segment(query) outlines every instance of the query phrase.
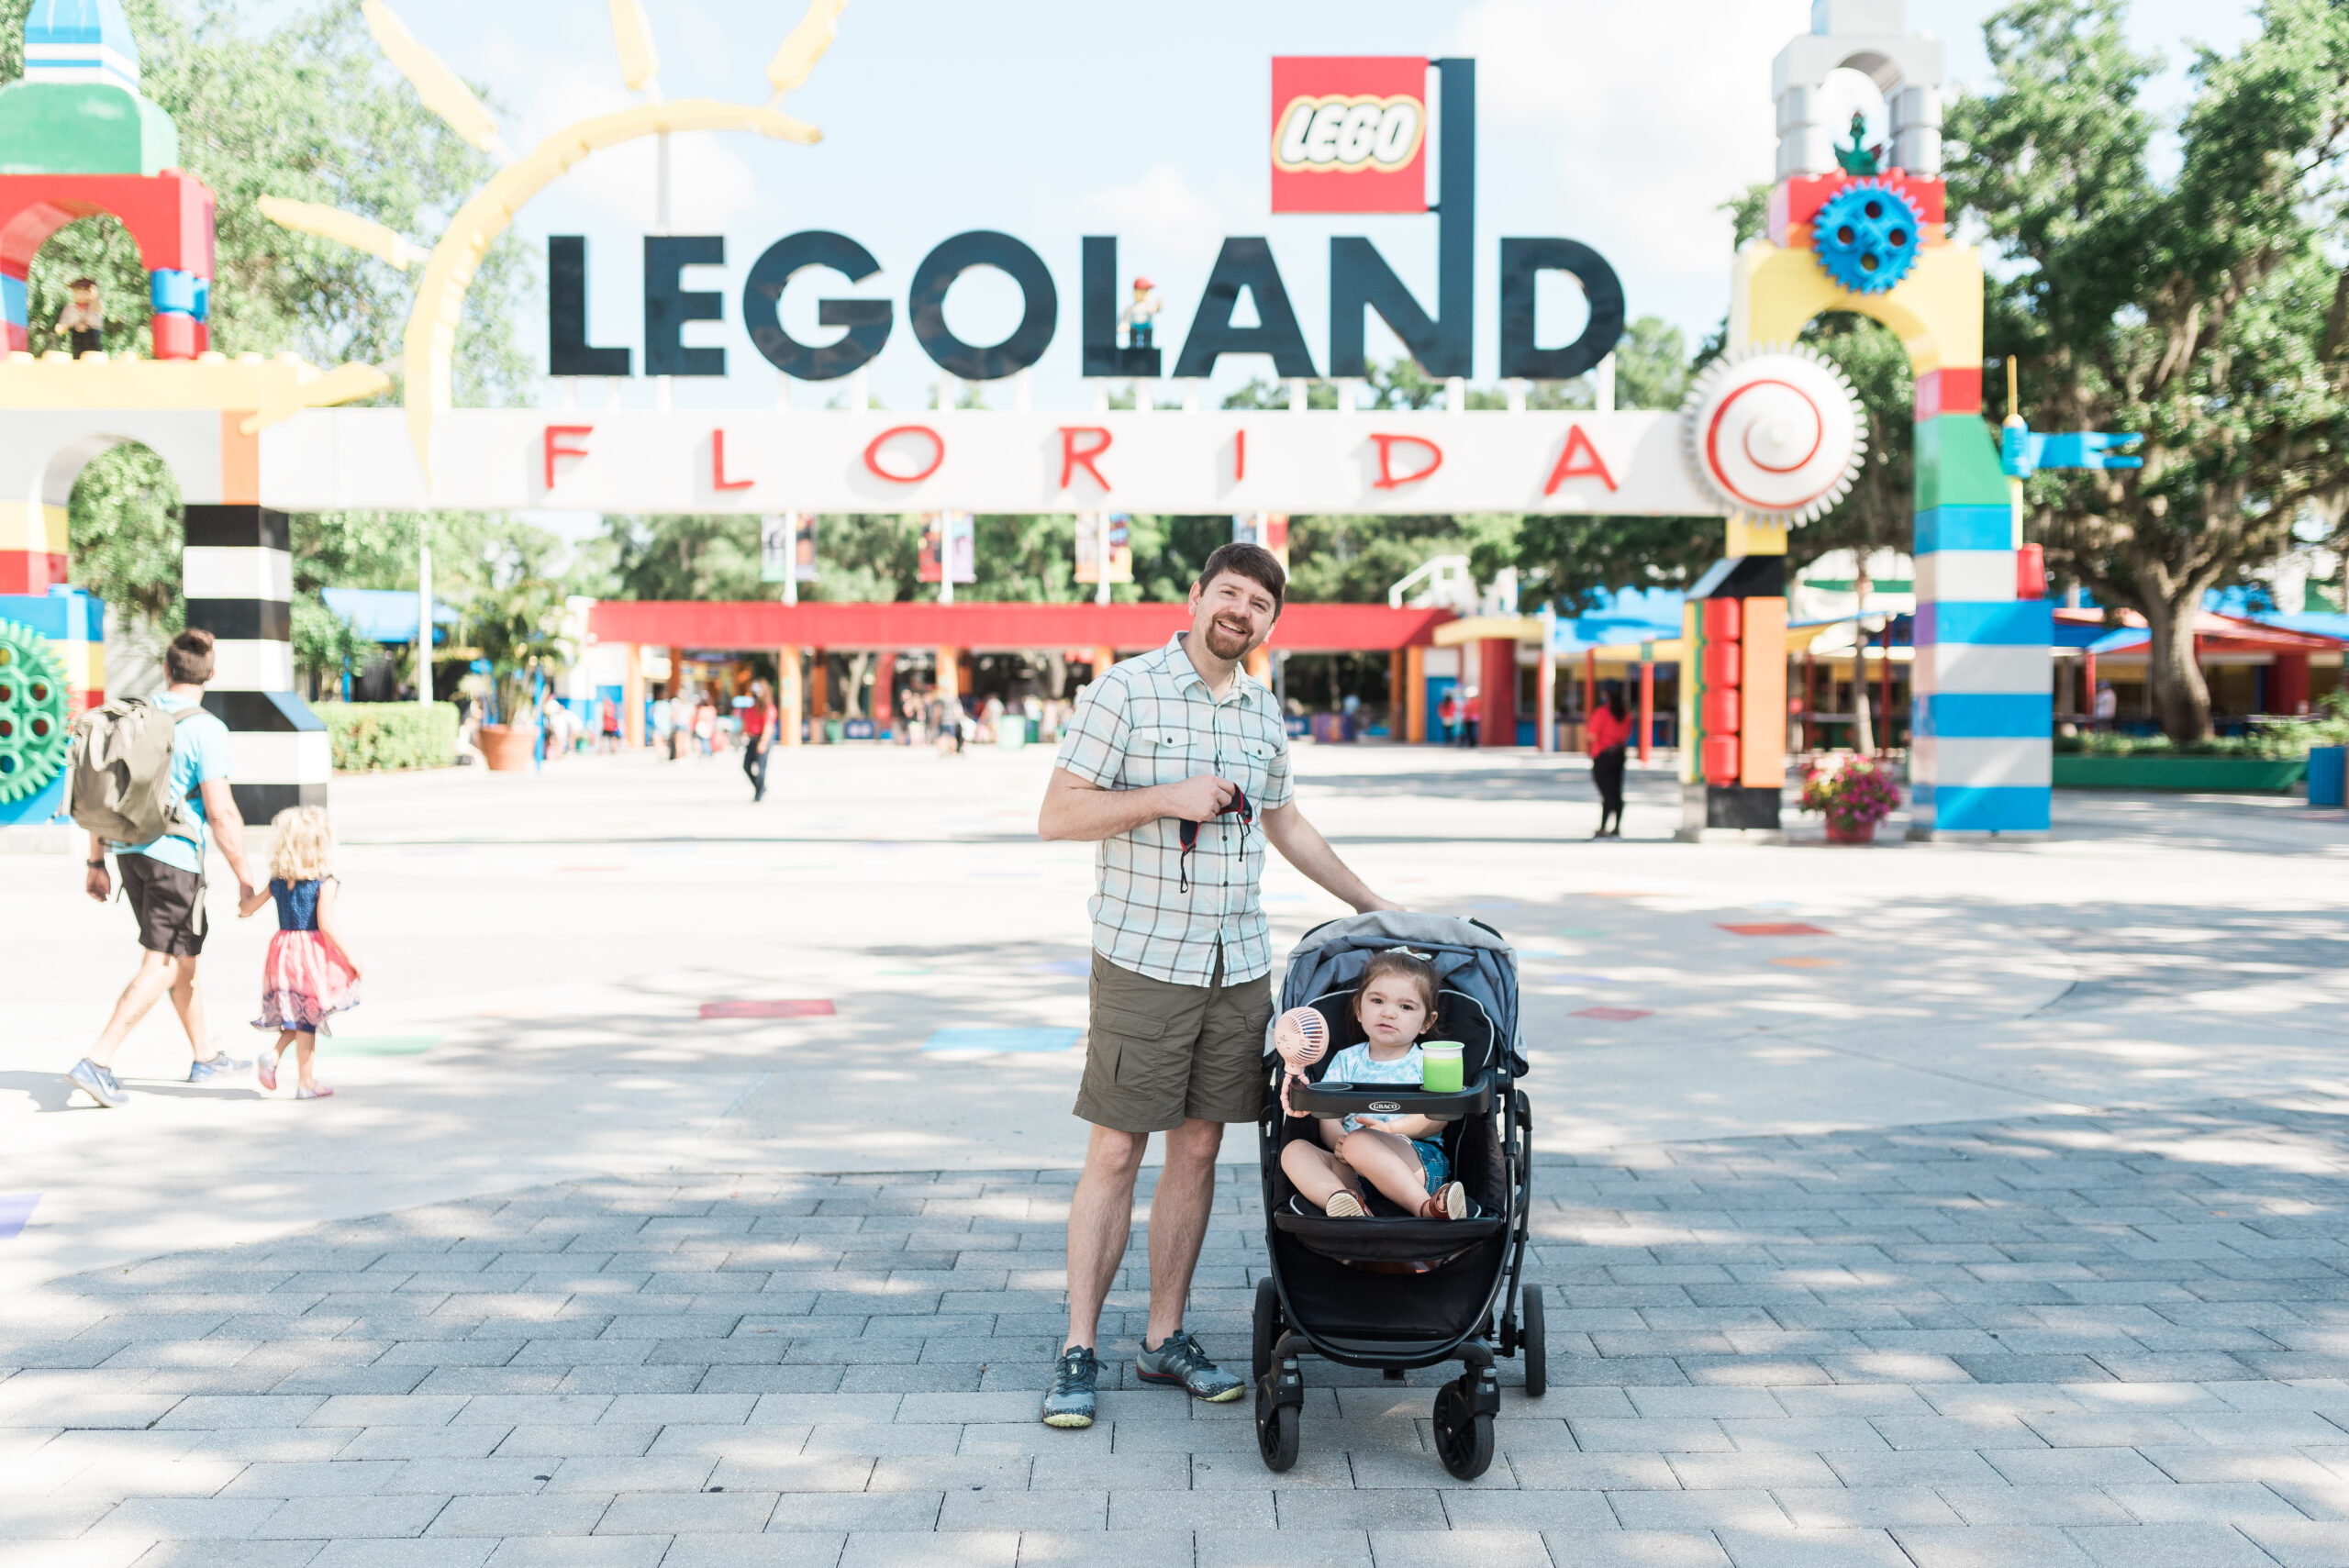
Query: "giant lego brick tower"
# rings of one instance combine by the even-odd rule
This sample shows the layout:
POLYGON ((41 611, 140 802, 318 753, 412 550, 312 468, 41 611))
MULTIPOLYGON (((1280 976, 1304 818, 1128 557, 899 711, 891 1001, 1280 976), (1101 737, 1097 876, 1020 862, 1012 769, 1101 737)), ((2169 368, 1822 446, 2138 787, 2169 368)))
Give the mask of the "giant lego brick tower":
MULTIPOLYGON (((1984 272, 1976 250, 1951 240, 1945 226, 1941 136, 1942 50, 1939 42, 1907 31, 1903 0, 1814 0, 1811 32, 1789 42, 1773 65, 1779 143, 1767 238, 1751 242, 1736 260, 1728 336, 1731 350, 1794 342, 1805 324, 1824 311, 1854 311, 1884 322, 1902 339, 1915 376, 1915 619, 1911 721, 1912 836, 2045 832, 2049 827, 2052 610, 2044 600, 2019 598, 2015 527, 1993 434, 1982 419, 1984 272), (1889 111, 1889 142, 1877 150, 1841 149, 1820 91, 1830 73, 1846 66, 1867 73, 1882 90, 1889 111)), ((1765 532, 1731 520, 1731 557, 1757 555, 1773 547, 1765 532)), ((1745 662, 1783 661, 1783 650, 1756 649, 1746 633, 1745 662)), ((1724 581, 1766 577, 1757 562, 1729 573, 1724 581)))
POLYGON ((177 129, 164 110, 139 94, 139 50, 117 0, 35 0, 25 26, 25 75, 0 92, 0 350, 21 351, 54 346, 32 342, 26 284, 32 257, 58 228, 101 212, 117 217, 136 239, 150 272, 154 358, 191 359, 207 348, 206 324, 213 267, 213 193, 178 167, 177 129))
MULTIPOLYGON (((217 673, 206 700, 231 730, 235 795, 246 817, 260 821, 284 806, 323 801, 330 766, 324 727, 295 694, 290 640, 291 562, 286 516, 261 506, 258 428, 320 397, 321 373, 293 357, 227 359, 210 350, 206 322, 214 265, 214 194, 177 166, 178 134, 168 114, 139 93, 139 50, 117 0, 34 0, 24 27, 26 76, 0 90, 0 826, 48 820, 61 805, 58 718, 104 701, 103 606, 68 584, 68 507, 75 480, 89 459, 125 440, 141 441, 168 462, 185 498, 182 585, 188 626, 215 633, 217 673), (139 248, 151 290, 151 356, 121 343, 73 359, 28 310, 27 277, 40 245, 67 224, 103 213, 119 219, 139 248)), ((381 376, 349 395, 378 390, 381 376)))

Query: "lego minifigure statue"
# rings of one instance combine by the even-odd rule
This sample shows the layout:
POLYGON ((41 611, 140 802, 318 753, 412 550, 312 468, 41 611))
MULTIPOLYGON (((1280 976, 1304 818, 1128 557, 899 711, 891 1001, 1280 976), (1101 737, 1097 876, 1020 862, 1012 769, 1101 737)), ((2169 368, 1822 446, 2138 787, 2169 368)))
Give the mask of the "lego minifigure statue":
POLYGON ((1137 276, 1132 283, 1132 302, 1120 315, 1119 320, 1127 328, 1129 349, 1148 350, 1153 347, 1154 319, 1163 307, 1152 279, 1137 276))
POLYGON ((85 353, 103 350, 103 309, 99 286, 95 280, 85 276, 72 280, 69 284, 71 301, 60 313, 54 328, 57 336, 69 338, 72 353, 77 358, 85 353))

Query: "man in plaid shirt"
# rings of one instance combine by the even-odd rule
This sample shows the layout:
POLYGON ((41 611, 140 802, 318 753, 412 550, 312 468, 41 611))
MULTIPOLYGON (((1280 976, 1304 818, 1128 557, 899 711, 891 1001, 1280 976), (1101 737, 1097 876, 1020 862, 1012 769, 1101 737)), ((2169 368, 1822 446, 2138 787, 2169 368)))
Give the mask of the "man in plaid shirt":
POLYGON ((1240 1397, 1242 1380, 1216 1367, 1181 1322, 1209 1212, 1224 1123, 1256 1121, 1263 1094, 1262 1044, 1272 1010, 1270 929, 1258 896, 1265 841, 1320 886, 1359 911, 1396 908, 1349 870, 1296 806, 1283 718, 1273 694, 1241 666, 1268 637, 1281 607, 1286 575, 1270 550, 1235 542, 1213 551, 1188 596, 1193 624, 1161 649, 1103 672, 1078 701, 1039 817, 1042 838, 1097 842, 1089 1049, 1074 1113, 1093 1124, 1085 1169, 1073 1197, 1068 1236, 1069 1332, 1041 1416, 1052 1427, 1088 1427, 1094 1418, 1098 1316, 1126 1248, 1135 1179, 1152 1132, 1164 1133, 1164 1163, 1150 1215, 1151 1302, 1138 1375, 1218 1403, 1240 1397))

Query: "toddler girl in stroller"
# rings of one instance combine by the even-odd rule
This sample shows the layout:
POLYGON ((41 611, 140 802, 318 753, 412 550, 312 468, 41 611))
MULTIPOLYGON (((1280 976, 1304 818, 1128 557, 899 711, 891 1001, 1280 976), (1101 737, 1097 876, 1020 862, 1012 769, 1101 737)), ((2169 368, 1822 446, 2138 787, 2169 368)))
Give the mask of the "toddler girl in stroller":
MULTIPOLYGON (((1441 1123, 1425 1116, 1351 1114, 1318 1120, 1319 1143, 1297 1139, 1281 1151, 1281 1165, 1303 1203, 1331 1218, 1365 1218, 1369 1212, 1360 1183, 1365 1180, 1406 1213, 1424 1218, 1464 1219, 1476 1212, 1463 1184, 1449 1178, 1441 1123)), ((1328 1070, 1331 1079, 1357 1084, 1419 1084, 1424 1062, 1418 1041, 1434 1024, 1439 979, 1431 963, 1398 947, 1372 955, 1355 989, 1352 1008, 1366 1038, 1340 1052, 1328 1070)), ((1292 1073, 1319 1057, 1327 1024, 1308 1007, 1284 1014, 1275 1028, 1275 1044, 1292 1073)))

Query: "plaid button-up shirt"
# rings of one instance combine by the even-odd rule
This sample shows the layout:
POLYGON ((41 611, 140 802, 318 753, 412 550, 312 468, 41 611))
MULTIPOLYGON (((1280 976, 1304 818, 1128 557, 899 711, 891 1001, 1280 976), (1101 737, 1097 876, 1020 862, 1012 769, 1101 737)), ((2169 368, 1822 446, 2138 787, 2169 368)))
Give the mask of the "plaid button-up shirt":
POLYGON ((1226 984, 1266 974, 1272 963, 1269 925, 1258 895, 1264 852, 1262 814, 1293 799, 1289 753, 1275 695, 1242 669, 1219 702, 1189 660, 1180 632, 1159 651, 1118 663, 1087 688, 1076 706, 1056 758, 1057 765, 1090 784, 1111 790, 1151 787, 1213 773, 1239 785, 1257 819, 1250 825, 1229 814, 1199 826, 1196 847, 1184 864, 1178 818, 1163 817, 1101 841, 1097 848, 1097 893, 1089 903, 1096 950, 1122 967, 1173 984, 1208 985, 1221 946, 1226 984))

